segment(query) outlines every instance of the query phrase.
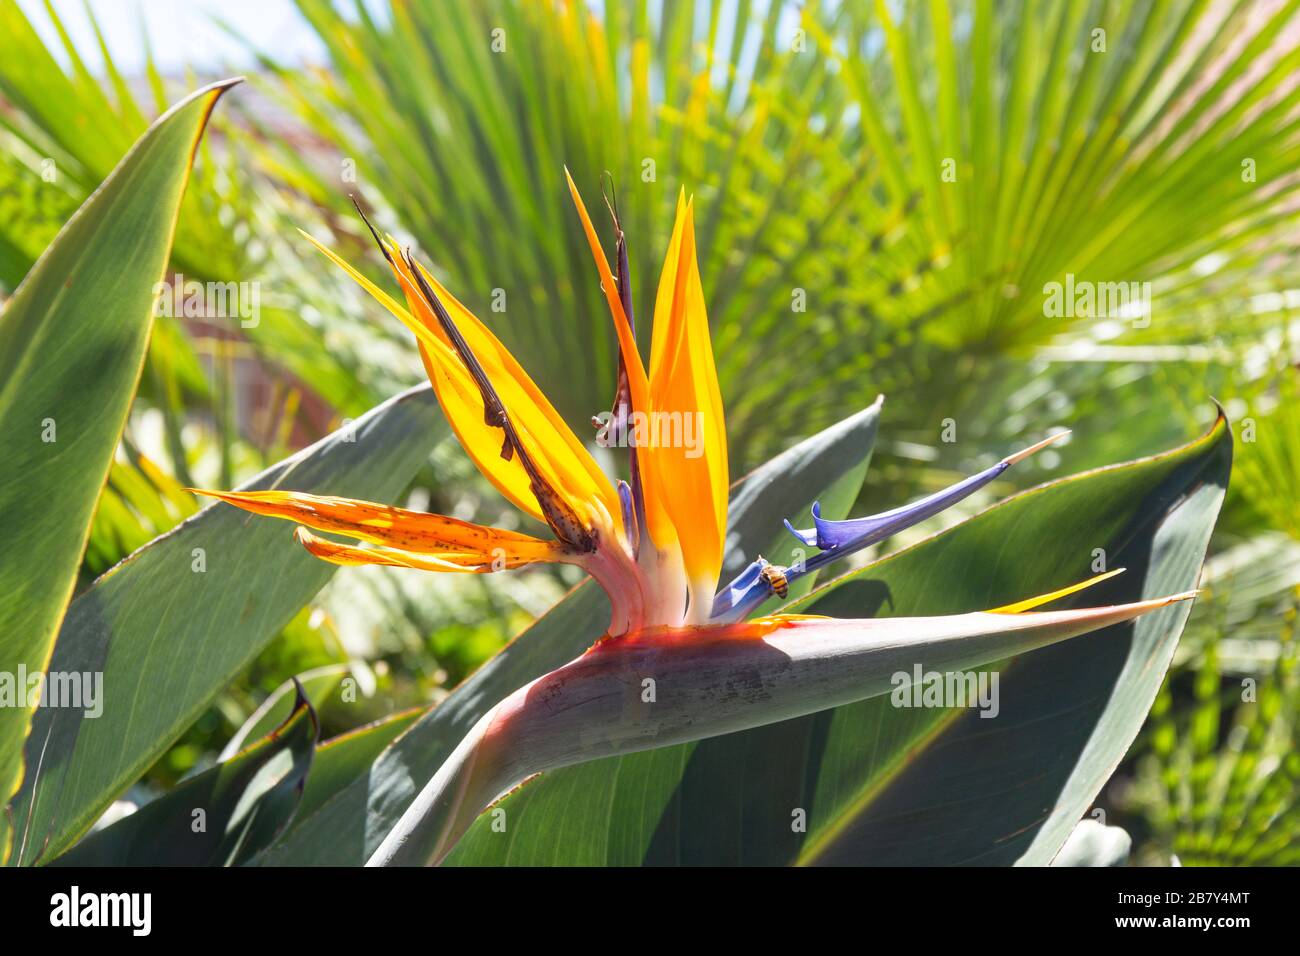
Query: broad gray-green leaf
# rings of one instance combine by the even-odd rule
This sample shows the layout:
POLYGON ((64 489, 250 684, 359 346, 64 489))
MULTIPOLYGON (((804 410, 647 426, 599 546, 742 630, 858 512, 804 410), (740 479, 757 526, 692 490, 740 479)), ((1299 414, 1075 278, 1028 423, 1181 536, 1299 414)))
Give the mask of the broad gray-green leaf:
MULTIPOLYGON (((446 862, 454 864, 912 864, 1049 862, 1130 745, 1153 700, 1188 612, 1186 604, 999 664, 999 714, 990 720, 974 709, 900 708, 885 696, 739 734, 575 766, 543 775, 501 801, 509 824, 502 834, 481 816, 446 862)), ((1168 453, 1079 475, 1018 494, 951 529, 818 589, 794 609, 839 617, 949 614, 1002 605, 1086 578, 1099 554, 1109 567, 1128 571, 1069 600, 1076 607, 1150 599, 1194 587, 1227 481, 1232 449, 1225 420, 1220 419, 1206 436, 1168 453)))
MULTIPOLYGON (((449 698, 430 711, 377 760, 370 773, 341 791, 316 813, 296 823, 287 837, 259 860, 268 865, 360 865, 370 857, 422 787, 484 713, 515 689, 572 659, 601 636, 610 611, 603 593, 587 582, 574 589, 561 602, 467 680, 449 698)), ((739 568, 783 534, 782 519, 806 507, 827 488, 839 488, 838 500, 830 503, 845 510, 857 490, 849 487, 855 479, 860 484, 876 433, 879 409, 878 403, 803 441, 749 474, 733 486, 729 511, 728 550, 724 567, 739 568)))
MULTIPOLYGON (((197 146, 217 99, 238 80, 226 80, 193 93, 157 120, 67 223, 18 288, 0 318, 0 422, 6 447, 0 458, 0 595, 0 665, 7 673, 44 671, 74 586, 96 507, 139 380, 152 324, 155 289, 166 266, 180 206, 197 146)), ((0 803, 7 803, 23 781, 23 748, 32 720, 34 697, 24 685, 20 697, 0 705, 0 803)), ((0 813, 0 860, 10 853, 12 833, 0 813)))
POLYGON ((285 828, 297 808, 312 761, 318 734, 318 720, 300 686, 289 714, 279 726, 235 756, 179 784, 176 788, 109 826, 92 834, 58 859, 55 865, 95 866, 236 866, 270 843, 285 828))
MULTIPOLYGON (((23 864, 57 855, 87 829, 111 801, 147 769, 328 580, 336 568, 311 556, 294 542, 291 528, 217 503, 189 519, 112 568, 73 602, 58 641, 50 668, 63 673, 103 673, 103 713, 85 720, 80 710, 40 708, 27 746, 32 769, 14 806, 14 825, 23 864)), ((420 386, 394 397, 342 429, 262 473, 244 487, 273 487, 389 502, 406 487, 446 429, 430 387, 420 386)))

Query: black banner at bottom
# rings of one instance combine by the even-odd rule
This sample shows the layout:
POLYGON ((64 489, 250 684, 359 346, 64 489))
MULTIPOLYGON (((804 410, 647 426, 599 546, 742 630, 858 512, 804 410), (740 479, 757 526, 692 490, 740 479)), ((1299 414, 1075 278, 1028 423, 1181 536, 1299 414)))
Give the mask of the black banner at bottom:
POLYGON ((599 932, 612 944, 648 933, 688 932, 694 942, 712 936, 733 945, 749 937, 764 941, 774 927, 800 932, 847 928, 869 940, 875 932, 896 932, 937 939, 986 936, 995 925, 1009 932, 1049 922, 1068 938, 1196 933, 1222 939, 1260 929, 1277 931, 1291 924, 1300 881, 1296 870, 1226 869, 1022 869, 630 870, 439 869, 423 870, 255 869, 74 869, 0 870, 0 907, 8 940, 34 935, 96 937, 128 945, 147 940, 270 943, 272 933, 300 942, 364 943, 428 933, 430 945, 467 931, 484 933, 484 944, 498 946, 505 937, 544 939, 569 922, 593 945, 599 932))

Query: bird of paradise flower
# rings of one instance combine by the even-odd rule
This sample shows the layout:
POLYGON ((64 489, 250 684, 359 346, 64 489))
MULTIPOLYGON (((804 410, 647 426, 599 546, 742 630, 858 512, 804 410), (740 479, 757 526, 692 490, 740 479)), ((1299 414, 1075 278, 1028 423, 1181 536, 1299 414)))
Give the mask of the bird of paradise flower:
POLYGON ((487 712, 425 788, 372 858, 372 864, 439 862, 485 805, 534 773, 584 760, 731 732, 840 705, 888 690, 890 674, 909 669, 922 648, 931 664, 974 667, 1114 624, 1192 597, 1193 591, 1126 605, 1047 612, 1032 610, 1117 574, 1119 570, 989 611, 929 618, 837 619, 791 614, 746 617, 773 595, 784 598, 790 583, 943 511, 1060 436, 1053 435, 930 497, 880 514, 840 521, 825 520, 814 503, 811 529, 786 528, 815 555, 788 568, 757 558, 729 583, 718 588, 727 529, 728 465, 724 418, 696 252, 693 200, 681 193, 655 299, 649 369, 636 346, 626 241, 613 203, 617 277, 571 177, 570 189, 617 333, 620 363, 609 429, 629 450, 628 479, 611 481, 508 349, 407 250, 370 228, 404 295, 405 307, 316 240, 306 237, 414 333, 433 389, 461 444, 488 480, 518 508, 551 528, 552 540, 381 504, 281 490, 201 492, 251 512, 298 522, 295 537, 312 554, 339 565, 377 564, 449 572, 489 573, 547 561, 574 564, 589 573, 610 599, 611 617, 604 637, 578 659, 524 686, 487 712), (702 424, 702 454, 679 443, 648 440, 640 424, 660 414, 690 416, 702 424), (637 692, 648 674, 667 690, 647 709, 637 692), (370 547, 327 540, 312 531, 343 534, 370 547))

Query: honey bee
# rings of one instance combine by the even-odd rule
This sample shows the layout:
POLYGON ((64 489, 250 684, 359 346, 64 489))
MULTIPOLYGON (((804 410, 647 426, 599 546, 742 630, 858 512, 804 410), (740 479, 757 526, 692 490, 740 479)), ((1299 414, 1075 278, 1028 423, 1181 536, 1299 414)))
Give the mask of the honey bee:
POLYGON ((784 569, 771 564, 765 564, 760 573, 761 578, 780 598, 785 599, 788 595, 788 581, 784 569))

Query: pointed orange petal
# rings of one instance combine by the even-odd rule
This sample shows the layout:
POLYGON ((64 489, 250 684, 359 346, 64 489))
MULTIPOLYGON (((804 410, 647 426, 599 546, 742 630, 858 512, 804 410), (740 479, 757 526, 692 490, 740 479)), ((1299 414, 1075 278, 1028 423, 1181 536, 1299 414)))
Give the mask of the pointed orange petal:
POLYGON ((501 445, 501 430, 488 428, 482 421, 482 398, 472 378, 450 346, 408 310, 335 253, 304 231, 303 236, 323 254, 338 266, 416 335, 421 356, 431 383, 459 441, 489 481, 512 503, 539 521, 544 521, 543 513, 531 489, 528 477, 518 463, 497 462, 501 445))
POLYGON ((295 537, 310 553, 322 559, 341 566, 382 565, 441 572, 472 573, 486 573, 513 568, 533 562, 522 559, 484 560, 484 555, 471 555, 453 552, 439 553, 424 557, 395 549, 383 547, 362 548, 329 540, 313 534, 300 525, 295 532, 295 537))
POLYGON ((653 457, 658 487, 673 490, 663 501, 681 541, 682 554, 692 591, 693 617, 706 613, 721 565, 726 525, 728 465, 725 423, 696 253, 692 203, 679 203, 679 214, 656 298, 650 381, 654 437, 658 444, 653 457))
MULTIPOLYGON (((503 437, 500 429, 487 426, 483 420, 483 402, 476 384, 455 355, 440 341, 419 342, 419 351, 429 379, 457 439, 478 468, 503 495, 523 511, 540 521, 545 522, 545 516, 532 490, 528 475, 517 459, 507 462, 500 458, 503 437)), ((530 441, 528 429, 517 422, 523 441, 530 441)))
POLYGON ((488 563, 495 559, 521 563, 556 560, 557 544, 520 533, 482 526, 441 515, 416 512, 384 505, 336 497, 277 490, 242 492, 196 491, 200 494, 211 496, 253 513, 290 520, 317 530, 341 533, 372 543, 410 552, 436 555, 450 553, 472 556, 480 563, 488 563))
POLYGON ((627 369, 634 409, 644 409, 648 408, 648 381, 642 360, 628 319, 624 311, 619 297, 617 285, 587 211, 575 184, 566 168, 565 173, 570 193, 580 218, 600 279, 601 286, 613 318, 622 358, 627 369))
MULTIPOLYGON (((612 515, 621 514, 621 508, 612 485, 588 452, 539 388, 495 335, 445 288, 429 271, 420 266, 421 276, 437 295, 474 355, 479 361, 515 425, 534 438, 527 450, 548 472, 557 488, 578 501, 599 500, 612 515)), ((445 332, 420 295, 411 276, 400 259, 395 259, 395 268, 414 314, 443 341, 449 343, 445 332)), ((499 429, 486 426, 493 433, 496 447, 492 464, 500 460, 501 433, 499 429)), ((481 400, 477 418, 482 419, 481 400)))
MULTIPOLYGON (((527 448, 547 480, 585 521, 604 521, 617 529, 622 517, 617 494, 594 460, 529 376, 492 333, 426 270, 421 269, 421 275, 437 294, 494 387, 527 448)), ((305 233, 306 237, 416 334, 423 359, 438 398, 461 443, 483 473, 512 503, 539 520, 545 520, 518 456, 502 459, 503 431, 485 422, 482 394, 415 285, 414 278, 391 242, 384 245, 410 309, 403 307, 330 250, 305 233)))
MULTIPOLYGON (((634 412, 649 416, 653 404, 645 368, 628 319, 623 309, 615 280, 588 213, 575 184, 566 168, 565 173, 572 199, 581 221, 600 279, 602 289, 611 312, 628 381, 634 412)), ((637 459, 640 467, 647 531, 651 540, 660 551, 669 552, 676 550, 677 534, 663 501, 665 494, 655 477, 655 470, 649 461, 655 454, 654 447, 638 446, 637 459)))
POLYGON ((655 300, 650 366, 652 376, 666 365, 664 357, 670 339, 676 336, 670 319, 678 283, 677 277, 681 260, 680 252, 686 220, 686 199, 684 187, 679 193, 676 209, 674 225, 665 254, 664 264, 655 300))

